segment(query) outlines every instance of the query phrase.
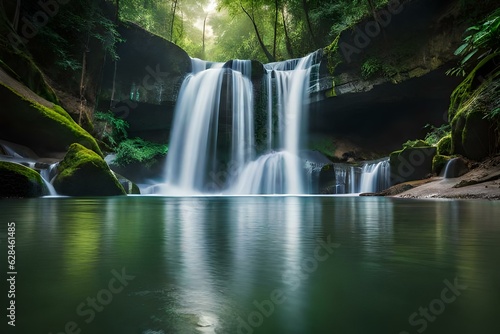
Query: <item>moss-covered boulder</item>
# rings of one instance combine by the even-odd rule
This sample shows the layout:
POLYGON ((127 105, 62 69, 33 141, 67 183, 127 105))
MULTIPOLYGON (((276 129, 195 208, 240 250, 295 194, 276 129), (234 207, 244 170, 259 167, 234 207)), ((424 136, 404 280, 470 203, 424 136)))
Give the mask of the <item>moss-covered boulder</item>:
POLYGON ((105 162, 99 155, 79 144, 75 143, 70 146, 69 150, 64 158, 58 166, 58 174, 54 180, 53 184, 58 194, 72 196, 104 196, 125 195, 126 193, 123 187, 105 162))
POLYGON ((391 185, 399 184, 399 183, 427 178, 433 171, 433 159, 436 154, 437 148, 428 146, 426 147, 408 147, 398 151, 392 152, 390 155, 391 179, 391 185))
MULTIPOLYGON (((439 154, 435 155, 432 161, 432 168, 433 172, 439 175, 448 162, 451 158, 451 157, 445 155, 441 155, 438 153, 439 154)), ((439 149, 438 147, 438 151, 439 153, 439 149)))
POLYGON ((471 159, 479 161, 490 155, 490 148, 493 144, 494 138, 494 134, 491 128, 491 124, 488 120, 484 119, 484 113, 478 110, 464 110, 456 114, 451 123, 452 130, 451 137, 451 149, 453 154, 459 154, 471 159))
POLYGON ((40 156, 52 156, 56 152, 66 152, 72 143, 79 143, 88 148, 101 155, 102 154, 95 139, 75 122, 71 118, 62 108, 56 105, 50 108, 26 97, 7 85, 0 83, 0 98, 2 101, 2 108, 0 108, 0 132, 3 139, 30 147, 33 150, 40 156))
POLYGON ((437 154, 440 155, 444 156, 448 156, 452 154, 452 143, 451 134, 449 134, 440 139, 437 145, 437 154))
POLYGON ((15 163, 0 161, 0 198, 25 198, 38 197, 48 194, 47 190, 40 175, 35 171, 22 165, 15 163))
POLYGON ((493 154, 500 152, 500 70, 493 75, 495 79, 485 81, 474 90, 471 87, 468 91, 463 87, 475 72, 472 72, 469 76, 455 91, 452 96, 452 103, 450 109, 451 129, 452 154, 459 154, 467 158, 474 160, 479 161, 493 154))

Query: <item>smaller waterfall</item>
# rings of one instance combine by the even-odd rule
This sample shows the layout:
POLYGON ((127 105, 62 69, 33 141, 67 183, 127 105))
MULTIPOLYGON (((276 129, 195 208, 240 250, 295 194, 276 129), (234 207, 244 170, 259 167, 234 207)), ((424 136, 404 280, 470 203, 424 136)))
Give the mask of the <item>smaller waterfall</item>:
POLYGON ((388 160, 385 160, 373 163, 364 165, 362 170, 361 179, 361 185, 360 192, 364 193, 371 192, 378 192, 386 189, 390 187, 390 166, 388 160))
POLYGON ((316 180, 317 187, 312 191, 323 193, 344 194, 370 193, 382 191, 390 187, 390 167, 388 159, 367 162, 360 166, 354 166, 343 163, 333 164, 333 168, 331 167, 323 172, 321 167, 317 168, 311 169, 311 178, 316 180), (318 188, 323 186, 323 190, 318 188))
POLYGON ((48 168, 38 170, 46 186, 49 191, 49 195, 52 196, 58 196, 57 192, 51 182, 56 175, 57 171, 56 167, 59 164, 55 163, 50 165, 49 164, 48 168))

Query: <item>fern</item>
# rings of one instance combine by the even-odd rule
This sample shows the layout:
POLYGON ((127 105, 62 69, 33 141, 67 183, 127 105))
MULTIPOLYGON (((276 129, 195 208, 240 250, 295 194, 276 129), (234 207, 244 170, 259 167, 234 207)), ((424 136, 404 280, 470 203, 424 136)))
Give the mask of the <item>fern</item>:
POLYGON ((166 156, 169 146, 161 144, 149 142, 139 138, 134 138, 132 139, 127 139, 121 142, 116 149, 116 155, 114 163, 121 166, 136 162, 144 164, 147 167, 151 167, 157 159, 166 156))

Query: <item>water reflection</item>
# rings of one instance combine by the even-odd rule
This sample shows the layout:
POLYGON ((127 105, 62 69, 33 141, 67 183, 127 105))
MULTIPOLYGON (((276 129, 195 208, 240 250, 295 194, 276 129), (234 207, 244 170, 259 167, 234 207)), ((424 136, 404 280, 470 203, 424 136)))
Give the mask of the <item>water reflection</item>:
MULTIPOLYGON (((439 320, 429 325, 428 333, 470 333, 475 328, 493 329, 496 323, 494 311, 500 308, 500 270, 496 264, 500 246, 499 203, 468 201, 417 201, 346 197, 255 197, 164 198, 48 199, 0 202, 0 220, 18 222, 17 238, 19 255, 19 303, 24 305, 22 316, 35 321, 21 323, 21 332, 60 332, 69 319, 74 319, 85 333, 233 333, 237 332, 270 333, 399 333, 402 329, 412 333, 417 329, 408 323, 409 314, 438 297, 445 279, 452 281, 457 276, 468 288, 456 303, 449 305, 439 320), (138 278, 88 325, 75 312, 76 306, 108 285, 111 270, 123 268, 138 278), (283 302, 268 304, 277 289, 283 294, 283 302), (330 252, 321 245, 338 245, 330 252)), ((6 235, 6 227, 2 224, 0 231, 2 242, 6 235)))

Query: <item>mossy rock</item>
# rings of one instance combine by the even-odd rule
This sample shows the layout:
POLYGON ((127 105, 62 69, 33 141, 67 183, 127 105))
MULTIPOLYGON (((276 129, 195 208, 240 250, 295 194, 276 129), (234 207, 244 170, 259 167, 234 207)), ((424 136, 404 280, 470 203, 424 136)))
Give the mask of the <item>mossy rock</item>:
POLYGON ((426 147, 420 147, 408 148, 390 153, 391 183, 393 185, 404 182, 423 179, 428 177, 433 171, 433 159, 436 154, 437 148, 428 146, 426 147))
POLYGON ((28 56, 20 51, 13 52, 13 51, 5 49, 0 50, 0 66, 11 76, 25 85, 38 95, 53 103, 58 103, 58 100, 54 91, 48 84, 39 68, 35 64, 28 56))
POLYGON ((141 194, 139 187, 133 182, 119 174, 113 172, 113 173, 116 177, 128 195, 129 194, 133 194, 137 195, 141 194))
POLYGON ((75 122, 71 118, 61 107, 55 105, 52 109, 35 102, 27 99, 19 94, 11 88, 0 83, 0 95, 3 105, 0 111, 0 118, 3 120, 0 123, 0 131, 3 139, 27 146, 34 150, 39 156, 49 156, 54 152, 66 152, 69 146, 73 143, 79 143, 102 156, 102 154, 99 147, 95 139, 75 122))
POLYGON ((70 146, 69 150, 64 158, 58 166, 58 174, 53 183, 58 194, 72 196, 107 196, 124 195, 127 193, 106 163, 99 155, 79 144, 75 143, 70 146))
MULTIPOLYGON (((448 162, 451 158, 450 156, 442 155, 438 154, 436 155, 435 155, 432 161, 432 169, 434 172, 435 173, 439 175, 448 162)), ((439 149, 438 147, 438 151, 439 153, 439 149)))
POLYGON ((452 130, 451 133, 451 146, 452 154, 459 154, 473 160, 479 161, 489 156, 490 154, 490 148, 494 144, 495 136, 492 130, 490 121, 484 119, 484 113, 479 110, 471 110, 467 111, 463 110, 456 114, 451 123, 452 130))
POLYGON ((437 154, 443 156, 448 156, 452 154, 452 141, 451 134, 449 134, 442 138, 441 139, 437 144, 437 154))
POLYGON ((39 197, 48 194, 48 190, 46 188, 40 175, 35 171, 20 164, 2 161, 0 161, 0 198, 26 198, 39 197))

